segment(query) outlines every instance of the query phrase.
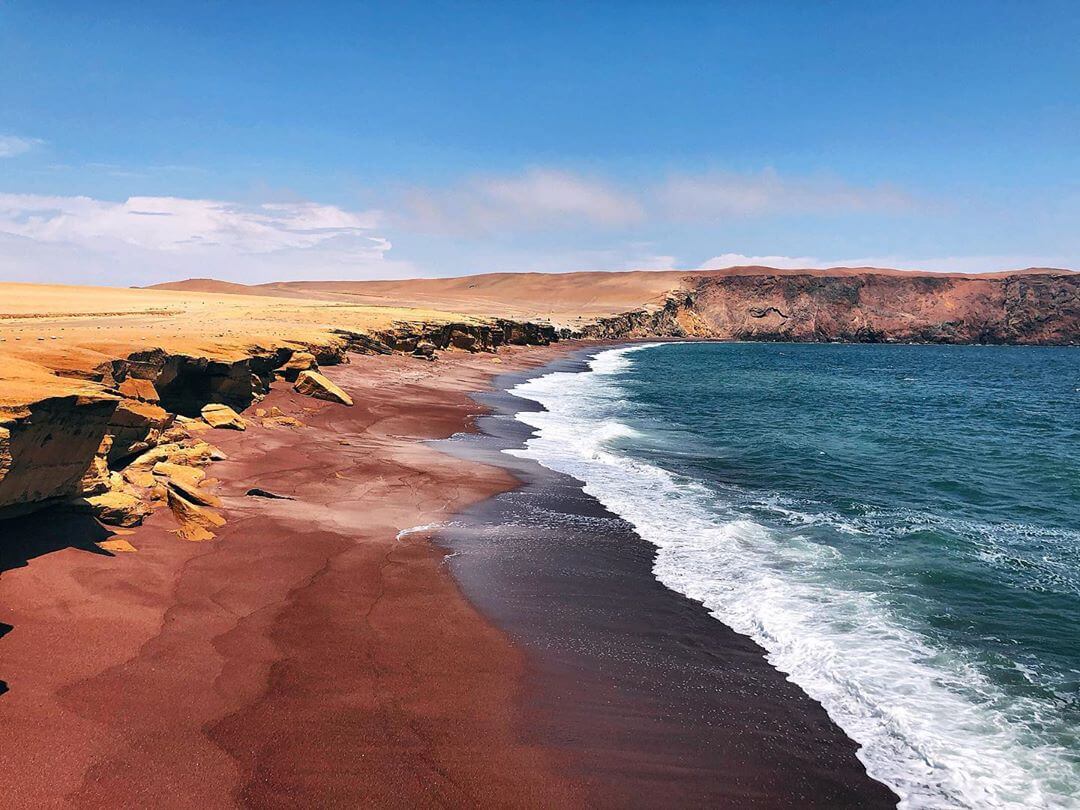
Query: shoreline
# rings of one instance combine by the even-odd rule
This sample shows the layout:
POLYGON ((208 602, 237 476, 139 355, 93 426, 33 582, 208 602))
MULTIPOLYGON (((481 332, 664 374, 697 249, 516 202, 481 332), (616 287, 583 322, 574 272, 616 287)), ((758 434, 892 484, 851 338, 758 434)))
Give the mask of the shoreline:
MULTIPOLYGON (((182 542, 161 509, 136 531, 104 529, 85 515, 49 512, 8 520, 0 557, 0 689, 0 722, 21 745, 0 751, 0 770, 13 804, 109 806, 162 802, 175 806, 311 804, 593 806, 718 802, 751 805, 889 806, 821 709, 765 662, 761 650, 650 577, 651 546, 612 527, 613 517, 572 487, 558 495, 567 515, 603 523, 601 548, 570 547, 556 563, 585 576, 587 588, 568 594, 546 568, 521 568, 540 612, 582 619, 589 632, 603 630, 602 647, 622 679, 605 681, 580 660, 545 650, 493 602, 507 593, 501 586, 477 596, 461 568, 467 557, 446 557, 437 527, 518 498, 536 484, 536 465, 498 452, 496 461, 447 455, 446 448, 491 441, 490 424, 508 425, 516 442, 524 425, 500 416, 501 382, 580 363, 579 354, 636 341, 502 349, 498 355, 449 352, 433 364, 403 356, 355 356, 326 372, 357 400, 353 409, 310 399, 278 384, 260 404, 300 418, 305 427, 212 432, 207 436, 230 456, 211 467, 228 521, 211 543, 182 542), (751 709, 695 702, 693 694, 719 672, 725 689, 766 687, 772 696, 751 709), (638 643, 705 651, 708 662, 648 659, 651 669, 629 667, 618 646, 638 643), (643 597, 663 603, 663 620, 623 618, 620 606, 643 597), (128 541, 136 554, 111 553, 95 545, 111 539, 128 541), (682 683, 676 704, 652 687, 682 683), (760 761, 761 740, 788 740, 760 761), (295 500, 247 497, 256 486, 295 500), (789 745, 794 727, 815 750, 789 745), (598 597, 608 601, 594 616, 586 605, 598 597), (686 712, 708 708, 706 723, 686 712)), ((552 629, 534 613, 532 629, 552 629)))
POLYGON ((459 458, 504 468, 522 484, 469 507, 435 537, 452 552, 448 563, 467 597, 523 650, 530 664, 526 671, 529 738, 559 752, 562 766, 587 784, 592 805, 604 806, 732 804, 747 806, 894 807, 899 799, 885 786, 869 777, 856 755, 857 747, 810 697, 767 662, 764 649, 711 616, 702 605, 664 587, 651 573, 655 550, 624 521, 582 491, 582 482, 501 451, 521 447, 533 431, 513 414, 542 407, 507 392, 520 381, 558 371, 585 370, 587 359, 608 346, 580 349, 538 369, 497 377, 492 390, 472 395, 491 412, 476 419, 476 431, 435 444, 459 458))

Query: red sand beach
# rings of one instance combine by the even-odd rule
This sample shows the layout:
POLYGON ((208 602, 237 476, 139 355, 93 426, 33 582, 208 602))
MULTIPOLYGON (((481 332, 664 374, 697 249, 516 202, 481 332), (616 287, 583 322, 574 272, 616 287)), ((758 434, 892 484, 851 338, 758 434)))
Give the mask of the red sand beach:
POLYGON ((464 393, 483 386, 492 372, 542 362, 551 351, 504 352, 502 365, 489 356, 459 355, 431 364, 405 357, 355 358, 332 375, 358 399, 353 409, 300 397, 285 386, 262 403, 301 417, 306 428, 214 432, 212 438, 231 458, 212 467, 230 521, 210 543, 187 543, 170 534, 166 509, 128 536, 137 553, 107 556, 88 543, 106 534, 74 516, 35 515, 6 523, 0 621, 14 628, 0 640, 0 676, 10 690, 0 697, 0 720, 8 742, 0 751, 0 771, 7 806, 250 806, 572 804, 576 790, 555 772, 543 750, 520 743, 514 723, 523 657, 464 600, 441 564, 443 555, 418 534, 397 540, 400 529, 437 521, 513 482, 496 469, 462 463, 415 441, 452 434, 478 409, 464 393), (255 486, 297 498, 291 501, 243 496, 255 486))
MULTIPOLYGON (((213 431, 206 435, 230 457, 210 467, 228 521, 214 540, 198 543, 179 539, 164 508, 136 531, 115 530, 137 551, 111 554, 96 546, 111 532, 75 513, 42 512, 4 522, 0 556, 0 722, 10 743, 0 748, 0 772, 7 806, 161 807, 428 806, 654 806, 668 797, 739 795, 741 807, 749 796, 710 733, 740 746, 739 723, 706 733, 691 722, 643 738, 651 705, 645 692, 624 689, 607 674, 582 669, 568 691, 564 665, 542 661, 501 622, 498 627, 466 600, 427 531, 399 532, 443 521, 519 483, 508 470, 443 453, 422 441, 463 431, 482 408, 467 395, 487 387, 495 373, 539 367, 567 351, 564 347, 510 348, 491 354, 446 353, 435 364, 403 356, 360 357, 327 371, 357 402, 352 408, 300 396, 282 383, 259 405, 299 418, 305 426, 213 431), (619 770, 633 761, 655 763, 626 783, 619 770), (248 496, 255 486, 288 499, 248 496)), ((836 768, 846 797, 868 796, 885 805, 889 794, 866 777, 847 742, 817 708, 784 699, 782 713, 765 700, 754 708, 781 723, 792 716, 825 743, 817 770, 836 768)), ((730 639, 731 633, 679 596, 676 611, 701 612, 701 638, 753 682, 784 683, 755 649, 730 639)), ((647 551, 626 570, 627 599, 644 590, 670 596, 648 574, 647 551)), ((762 760, 760 776, 805 791, 805 760, 789 769, 762 760)), ((751 801, 756 806, 777 806, 780 790, 751 801)))

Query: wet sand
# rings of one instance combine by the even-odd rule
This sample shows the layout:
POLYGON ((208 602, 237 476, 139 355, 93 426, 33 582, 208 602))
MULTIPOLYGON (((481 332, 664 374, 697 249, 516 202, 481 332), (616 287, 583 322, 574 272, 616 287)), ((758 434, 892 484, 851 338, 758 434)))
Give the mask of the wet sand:
MULTIPOLYGON (((468 460, 421 442, 461 431, 482 408, 467 392, 483 390, 500 371, 537 367, 566 353, 557 348, 502 350, 498 358, 449 353, 433 365, 407 357, 353 357, 353 363, 326 371, 357 400, 353 409, 312 400, 279 385, 262 404, 299 417, 307 426, 203 434, 230 455, 212 468, 229 522, 210 543, 181 542, 164 509, 126 538, 138 552, 110 555, 93 545, 110 534, 83 516, 45 512, 0 524, 0 682, 0 721, 8 743, 0 747, 0 774, 8 806, 294 807, 299 806, 884 806, 889 793, 865 776, 848 742, 817 706, 766 664, 759 649, 651 579, 651 550, 568 479, 556 480, 531 465, 491 466, 483 456, 498 447, 473 439, 468 460), (399 535, 400 530, 455 520, 470 528, 443 539, 463 554, 450 560, 468 600, 426 530, 399 535), (252 486, 292 497, 287 501, 244 496, 252 486), (551 520, 546 530, 529 523, 524 505, 551 520)), ((521 441, 520 423, 493 421, 509 430, 506 441, 521 441)))
MULTIPOLYGON (((529 737, 559 752, 565 771, 587 784, 593 807, 894 807, 898 799, 888 788, 870 779, 856 756, 856 745, 829 719, 823 708, 766 662, 764 649, 711 617, 702 605, 662 586, 652 574, 655 551, 629 525, 582 491, 579 481, 500 451, 521 446, 532 430, 511 415, 541 407, 504 392, 529 375, 520 373, 495 380, 497 391, 476 396, 493 412, 477 420, 481 433, 439 443, 460 458, 503 467, 522 483, 472 507, 438 538, 455 553, 450 564, 466 595, 525 651, 529 661, 525 690, 529 737)), ((589 349, 557 360, 545 370, 581 370, 589 349)))

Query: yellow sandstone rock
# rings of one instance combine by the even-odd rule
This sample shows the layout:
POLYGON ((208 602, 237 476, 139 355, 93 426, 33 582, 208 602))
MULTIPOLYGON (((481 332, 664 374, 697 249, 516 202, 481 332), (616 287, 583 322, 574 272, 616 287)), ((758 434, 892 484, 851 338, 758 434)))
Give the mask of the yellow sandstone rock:
POLYGON ((107 458, 112 445, 112 436, 107 434, 103 438, 96 454, 79 484, 79 493, 84 496, 103 493, 110 488, 110 472, 107 458))
POLYGON ((200 541, 212 539, 215 535, 212 530, 225 524, 225 519, 211 510, 193 503, 170 487, 167 492, 167 502, 179 525, 177 533, 181 538, 191 541, 200 541))
POLYGON ((206 423, 215 428, 222 428, 240 430, 245 430, 246 426, 242 418, 229 406, 218 403, 209 403, 202 408, 201 414, 206 423))
POLYGON ((118 387, 119 392, 125 397, 155 404, 159 402, 159 396, 152 382, 148 380, 129 378, 120 383, 118 387))
POLYGON ((279 374, 287 380, 292 381, 296 380, 301 372, 310 370, 317 372, 319 368, 315 356, 309 352, 303 351, 299 351, 293 353, 289 360, 277 370, 279 374))
POLYGON ((152 469, 152 474, 175 480, 181 480, 193 486, 199 485, 205 479, 205 472, 197 467, 188 466, 169 462, 158 462, 152 469))
POLYGON ((158 443, 161 432, 165 430, 172 421, 171 415, 158 405, 133 399, 125 399, 119 403, 108 425, 108 433, 114 438, 108 454, 109 463, 114 463, 135 454, 142 452, 158 443))
POLYGON ((132 486, 138 487, 144 489, 153 487, 155 483, 155 479, 151 472, 143 468, 132 468, 130 467, 123 470, 121 474, 125 481, 132 486))
POLYGON ((205 478, 205 473, 201 469, 164 462, 160 462, 153 467, 153 474, 163 479, 166 485, 177 494, 198 505, 219 507, 223 504, 216 496, 200 487, 205 478))
POLYGON ((350 406, 354 404, 350 396, 324 376, 316 372, 310 371, 303 371, 299 375, 293 388, 299 393, 319 399, 336 402, 350 406))
POLYGON ((151 511, 150 506, 141 499, 132 494, 121 491, 111 491, 83 499, 98 520, 105 524, 127 527, 138 526, 151 511))
POLYGON ((163 444, 151 449, 137 458, 129 464, 127 468, 151 468, 159 462, 168 462, 184 466, 205 466, 211 462, 225 459, 226 455, 217 448, 210 444, 202 441, 198 441, 188 447, 177 443, 163 444))

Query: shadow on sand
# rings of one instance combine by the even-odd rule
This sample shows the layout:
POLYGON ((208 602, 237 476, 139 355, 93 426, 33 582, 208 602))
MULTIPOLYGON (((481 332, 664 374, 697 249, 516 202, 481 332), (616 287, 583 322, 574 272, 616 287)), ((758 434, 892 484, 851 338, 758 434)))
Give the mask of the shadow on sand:
MULTIPOLYGON (((0 576, 10 570, 27 566, 31 560, 62 549, 73 548, 97 555, 115 556, 95 545, 112 537, 114 533, 97 523, 91 516, 60 509, 48 509, 36 513, 0 521, 0 576)), ((0 641, 14 629, 13 625, 0 622, 0 641)), ((0 679, 0 697, 10 690, 9 684, 0 679)))
POLYGON ((100 555, 114 556, 96 545, 114 536, 113 532, 102 526, 89 515, 61 509, 50 509, 18 517, 0 521, 0 575, 9 570, 26 566, 33 559, 62 549, 73 548, 100 555))

